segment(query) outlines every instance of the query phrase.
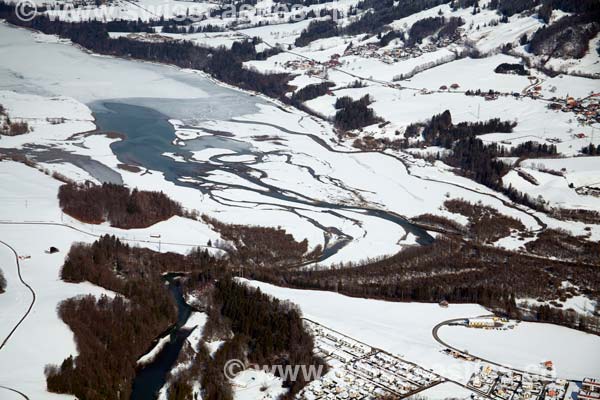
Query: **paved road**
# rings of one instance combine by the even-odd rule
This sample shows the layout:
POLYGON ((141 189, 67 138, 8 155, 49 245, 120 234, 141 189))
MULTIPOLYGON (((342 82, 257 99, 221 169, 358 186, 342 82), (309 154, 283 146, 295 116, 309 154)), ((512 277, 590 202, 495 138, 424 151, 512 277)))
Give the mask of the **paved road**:
POLYGON ((21 318, 8 334, 3 340, 0 344, 0 351, 4 348, 8 341, 31 312, 36 300, 36 294, 32 287, 23 279, 21 272, 21 268, 18 254, 14 248, 5 242, 0 240, 0 243, 8 248, 13 252, 15 259, 18 276, 21 284, 25 286, 32 295, 32 299, 30 304, 27 310, 21 318))
MULTIPOLYGON (((468 317, 458 318, 445 321, 438 324, 433 328, 432 333, 435 340, 443 346, 463 355, 472 357, 480 361, 506 369, 516 372, 524 374, 532 375, 548 379, 548 376, 528 371, 517 369, 497 362, 474 355, 465 351, 452 346, 445 342, 439 337, 438 332, 441 327, 449 324, 466 320, 468 317)), ((483 316, 475 317, 478 318, 492 317, 495 315, 485 315, 483 316)))
MULTIPOLYGON (((26 311, 19 321, 17 322, 9 333, 3 340, 0 344, 0 351, 5 347, 9 340, 15 333, 19 327, 25 320, 28 317, 32 310, 36 300, 36 294, 34 290, 23 278, 21 272, 21 268, 18 254, 14 248, 5 242, 0 240, 0 244, 4 245, 6 247, 11 250, 15 257, 15 262, 19 279, 22 285, 24 285, 32 295, 31 303, 26 311)), ((29 397, 23 393, 13 388, 7 387, 9 386, 0 385, 0 389, 10 391, 19 395, 25 399, 29 400, 29 397)))
POLYGON ((15 393, 19 395, 23 398, 27 400, 31 399, 25 394, 20 391, 17 390, 6 386, 0 385, 0 389, 8 391, 15 393))
POLYGON ((154 244, 158 246, 161 245, 169 245, 193 248, 197 247, 202 248, 213 249, 225 252, 228 251, 217 247, 199 244, 172 242, 168 242, 157 240, 133 239, 121 237, 117 234, 107 232, 98 234, 86 231, 80 228, 64 223, 45 221, 9 221, 5 220, 0 222, 0 225, 27 225, 50 226, 55 226, 67 228, 79 232, 88 236, 99 238, 105 235, 115 235, 121 242, 139 243, 154 244))

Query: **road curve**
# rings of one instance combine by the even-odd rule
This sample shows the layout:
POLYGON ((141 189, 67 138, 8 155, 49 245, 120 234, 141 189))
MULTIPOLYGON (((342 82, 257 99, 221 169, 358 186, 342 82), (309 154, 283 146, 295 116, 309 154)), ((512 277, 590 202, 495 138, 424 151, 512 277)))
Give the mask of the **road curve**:
MULTIPOLYGON (((439 323, 433 328, 432 333, 433 336, 436 341, 443 346, 452 350, 462 355, 472 357, 477 360, 499 367, 523 374, 534 375, 539 377, 548 378, 548 376, 541 374, 536 373, 529 371, 522 370, 501 364, 497 362, 487 359, 471 354, 452 346, 445 342, 439 337, 438 332, 441 327, 447 325, 451 323, 462 321, 470 318, 468 316, 463 318, 457 318, 449 320, 444 321, 439 323)), ((474 318, 479 318, 494 317, 493 313, 492 315, 485 315, 476 317, 474 318)))
POLYGON ((21 268, 18 254, 15 249, 4 241, 0 240, 0 244, 5 246, 12 251, 15 257, 15 261, 16 263, 18 276, 21 284, 25 286, 32 295, 32 299, 30 304, 27 310, 21 318, 8 334, 3 340, 0 344, 0 351, 4 348, 8 341, 28 316, 31 312, 35 303, 36 299, 36 294, 32 287, 23 279, 21 272, 21 268))
POLYGON ((17 390, 6 386, 0 385, 0 389, 6 390, 17 394, 21 396, 23 398, 27 400, 30 400, 30 398, 25 394, 20 391, 17 390))
MULTIPOLYGON (((21 272, 20 263, 18 254, 14 248, 5 242, 0 240, 0 244, 5 246, 14 253, 18 276, 21 283, 28 289, 32 296, 32 300, 27 310, 21 318, 15 325, 9 333, 3 340, 0 344, 0 350, 5 347, 8 341, 13 335, 24 321, 28 317, 32 310, 36 300, 36 294, 32 287, 23 279, 21 272)), ((0 389, 6 390, 15 393, 19 395, 24 399, 29 400, 28 396, 22 392, 13 388, 2 385, 0 385, 0 389)))

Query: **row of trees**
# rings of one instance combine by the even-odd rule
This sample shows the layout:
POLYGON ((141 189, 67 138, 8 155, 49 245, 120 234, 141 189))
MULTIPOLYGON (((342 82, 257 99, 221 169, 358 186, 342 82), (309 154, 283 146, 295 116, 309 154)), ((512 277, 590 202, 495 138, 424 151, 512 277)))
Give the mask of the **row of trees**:
POLYGON ((321 83, 311 84, 304 87, 294 93, 292 97, 292 104, 296 105, 300 105, 305 102, 322 96, 328 93, 331 88, 336 85, 332 82, 323 82, 321 83))
POLYGON ((162 192, 131 190, 121 185, 107 183, 97 186, 70 183, 60 186, 58 196, 60 206, 65 213, 84 222, 96 224, 109 221, 112 226, 127 229, 148 227, 158 222, 166 220, 176 215, 183 216, 185 212, 179 203, 172 200, 162 192))
POLYGON ((582 148, 581 151, 582 153, 586 155, 593 156, 600 155, 600 145, 598 145, 596 146, 591 143, 589 145, 582 148))

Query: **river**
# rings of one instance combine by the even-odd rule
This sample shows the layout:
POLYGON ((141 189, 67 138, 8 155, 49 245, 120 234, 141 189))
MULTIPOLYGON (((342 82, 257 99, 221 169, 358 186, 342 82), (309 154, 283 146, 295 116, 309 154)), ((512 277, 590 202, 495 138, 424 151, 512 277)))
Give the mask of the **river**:
MULTIPOLYGON (((149 170, 162 172, 167 180, 176 184, 194 188, 218 201, 213 195, 210 187, 183 181, 179 178, 188 177, 201 181, 208 176, 210 172, 217 170, 230 172, 266 190, 243 188, 270 197, 274 200, 282 200, 292 205, 287 207, 290 212, 295 212, 294 205, 303 206, 316 206, 325 211, 346 219, 347 217, 338 212, 345 210, 362 213, 398 224, 418 238, 419 243, 426 244, 434 240, 426 231, 409 223, 406 219, 394 213, 367 207, 348 206, 291 195, 286 191, 263 181, 265 175, 252 167, 262 161, 267 154, 258 150, 250 144, 222 134, 208 135, 179 144, 175 144, 176 135, 173 127, 168 121, 168 117, 155 109, 145 106, 123 102, 96 102, 91 105, 99 131, 122 133, 125 139, 113 143, 110 148, 121 162, 138 166, 149 170), (219 163, 201 162, 193 159, 193 152, 208 148, 226 149, 238 155, 252 155, 255 161, 236 162, 223 160, 218 154, 210 159, 218 159, 219 163), (164 153, 177 154, 179 161, 164 155, 164 153)), ((177 302, 179 311, 178 321, 170 334, 172 339, 160 352, 154 361, 138 371, 133 387, 132 400, 151 400, 165 383, 168 373, 172 368, 186 339, 190 332, 181 328, 190 316, 190 308, 184 301, 173 277, 169 277, 169 289, 177 302)), ((341 231, 335 233, 342 239, 326 245, 320 260, 326 260, 351 242, 352 238, 341 231)), ((311 223, 325 231, 331 229, 324 226, 318 221, 311 219, 311 223)), ((315 137, 315 142, 331 151, 328 145, 315 137)), ((297 133, 287 130, 291 134, 297 133)), ((316 178, 312 170, 311 175, 316 178)), ((287 128, 277 127, 283 130, 287 128)))
POLYGON ((158 392, 164 385, 169 372, 171 371, 187 338, 192 330, 184 328, 184 326, 191 314, 192 308, 184 301, 182 290, 177 281, 178 274, 168 274, 164 277, 168 284, 168 288, 176 303, 178 311, 178 316, 177 321, 163 336, 170 335, 170 341, 163 347, 154 360, 139 369, 133 383, 131 400, 152 400, 156 398, 158 392))
MULTIPOLYGON (((364 207, 348 205, 312 198, 301 193, 293 193, 288 189, 283 189, 265 181, 266 175, 262 170, 254 167, 259 165, 269 156, 276 154, 281 155, 279 151, 267 152, 257 149, 249 143, 233 138, 226 132, 203 136, 174 145, 176 138, 174 127, 169 123, 167 116, 151 107, 122 102, 98 102, 91 104, 98 129, 105 132, 116 132, 124 134, 124 139, 111 144, 111 148, 121 163, 136 165, 144 169, 163 172, 165 179, 178 185, 195 188, 219 204, 222 200, 214 195, 212 186, 202 185, 209 177, 211 172, 229 172, 252 184, 251 186, 232 183, 226 184, 229 188, 239 188, 271 199, 281 207, 297 215, 296 207, 312 206, 342 219, 353 220, 339 211, 348 211, 382 219, 401 226, 405 231, 415 235, 419 244, 429 244, 434 240, 426 231, 408 222, 404 217, 392 212, 371 207, 364 207), (210 148, 223 149, 241 156, 251 155, 254 161, 228 161, 228 156, 214 155, 207 161, 198 161, 193 158, 193 152, 204 150, 210 148), (179 160, 163 155, 166 153, 176 154, 179 160), (180 178, 194 178, 194 182, 184 181, 180 178)), ((325 226, 318 221, 304 216, 313 225, 325 233, 334 233, 338 239, 333 243, 327 243, 327 234, 325 249, 320 261, 324 261, 352 241, 352 237, 339 230, 335 230, 325 226)), ((287 133, 306 136, 331 153, 333 149, 320 138, 313 135, 295 132, 280 126, 267 124, 287 133)), ((315 181, 320 179, 312 169, 307 167, 307 171, 315 181)), ((185 100, 180 100, 184 109, 188 107, 185 100)), ((291 163, 289 156, 286 162, 291 163)))

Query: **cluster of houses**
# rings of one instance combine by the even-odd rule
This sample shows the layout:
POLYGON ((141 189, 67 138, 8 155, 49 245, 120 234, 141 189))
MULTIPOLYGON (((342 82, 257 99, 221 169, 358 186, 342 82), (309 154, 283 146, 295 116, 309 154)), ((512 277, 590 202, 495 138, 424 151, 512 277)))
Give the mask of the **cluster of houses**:
POLYGON ((305 321, 306 325, 315 338, 315 346, 317 354, 333 366, 333 370, 317 381, 311 383, 299 393, 298 398, 313 399, 343 400, 348 399, 368 399, 377 398, 387 395, 399 397, 404 397, 440 383, 443 379, 439 376, 416 365, 362 343, 310 321, 305 321))
POLYGON ((600 197, 600 189, 599 187, 589 186, 582 186, 584 187, 579 187, 575 189, 576 193, 580 195, 585 195, 597 197, 600 197))
POLYGON ((356 56, 364 58, 372 58, 377 59, 387 64, 392 64, 421 56, 424 54, 433 52, 439 50, 439 48, 446 47, 454 41, 444 39, 434 43, 428 43, 420 46, 394 47, 389 48, 387 47, 382 48, 376 43, 372 43, 356 46, 349 46, 345 51, 343 55, 346 56, 356 56))
POLYGON ((595 93, 583 99, 578 100, 573 97, 567 97, 566 100, 561 100, 554 98, 552 102, 548 106, 550 109, 558 111, 575 113, 579 123, 584 124, 600 123, 600 93, 595 93))
MULTIPOLYGON (((332 367, 328 373, 307 386, 297 395, 297 399, 352 400, 363 400, 382 398, 388 396, 392 398, 407 398, 443 382, 444 378, 415 364, 363 343, 309 320, 305 320, 306 327, 314 335, 316 355, 320 356, 332 367)), ((470 378, 466 386, 473 392, 472 399, 515 400, 600 400, 600 380, 587 378, 579 385, 569 381, 538 374, 512 371, 485 363, 470 378)), ((497 329, 497 325, 506 325, 507 321, 497 318, 477 318, 463 321, 459 323, 480 327, 497 329)), ((546 361, 540 364, 547 372, 554 369, 552 361, 546 361)))
POLYGON ((489 365, 483 365, 476 373, 472 375, 467 385, 475 391, 488 396, 494 399, 511 400, 563 400, 567 391, 569 385, 568 381, 560 379, 553 381, 534 375, 517 373, 512 371, 500 371, 489 365))
POLYGON ((321 63, 308 59, 301 58, 287 61, 283 63, 283 67, 287 70, 300 71, 306 72, 306 74, 310 76, 314 76, 319 78, 326 79, 327 75, 327 70, 326 66, 321 63))
POLYGON ((377 352, 367 357, 352 363, 349 369, 358 375, 373 382, 383 388, 396 395, 405 396, 441 382, 442 378, 433 373, 415 365, 383 352, 377 352))
POLYGON ((349 399, 367 399, 377 397, 383 397, 389 393, 378 387, 366 380, 340 370, 328 374, 320 380, 313 382, 299 393, 296 398, 301 399, 324 399, 328 400, 349 399))
POLYGON ((387 64, 392 64, 403 61, 408 59, 417 57, 425 53, 437 50, 437 47, 429 44, 422 49, 418 47, 402 47, 386 48, 382 49, 378 44, 370 43, 369 44, 352 47, 350 47, 344 51, 344 56, 356 56, 364 58, 372 58, 377 59, 387 64))
POLYGON ((581 388, 576 396, 578 400, 600 400, 600 380, 591 378, 585 378, 582 382, 581 388))

